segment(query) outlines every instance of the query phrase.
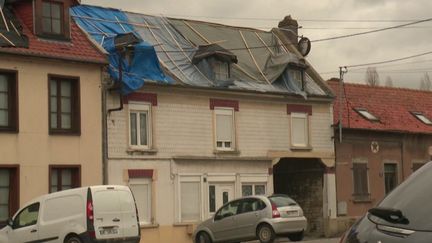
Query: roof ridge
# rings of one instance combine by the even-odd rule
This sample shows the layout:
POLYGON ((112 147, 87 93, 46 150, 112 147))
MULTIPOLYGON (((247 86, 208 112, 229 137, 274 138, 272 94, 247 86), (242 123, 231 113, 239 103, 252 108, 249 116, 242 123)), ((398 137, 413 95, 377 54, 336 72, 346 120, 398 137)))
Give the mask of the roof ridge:
MULTIPOLYGON (((413 88, 403 87, 397 87, 379 86, 371 86, 367 84, 359 83, 348 82, 344 82, 344 85, 355 86, 367 88, 373 88, 391 90, 397 90, 413 92, 428 93, 432 93, 432 90, 422 90, 413 88)), ((333 82, 334 83, 339 82, 336 80, 327 80, 327 83, 333 82)))

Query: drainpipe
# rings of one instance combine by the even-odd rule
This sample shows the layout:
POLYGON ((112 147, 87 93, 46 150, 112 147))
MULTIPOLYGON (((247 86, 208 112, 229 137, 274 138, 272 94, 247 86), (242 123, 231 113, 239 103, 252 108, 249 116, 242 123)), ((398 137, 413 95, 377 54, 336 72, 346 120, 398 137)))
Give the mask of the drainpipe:
POLYGON ((120 89, 119 97, 120 101, 120 106, 117 108, 113 108, 108 110, 108 115, 112 114, 110 113, 116 111, 121 111, 123 108, 123 95, 121 94, 122 80, 122 60, 124 53, 124 51, 122 50, 120 51, 119 60, 119 79, 118 81, 120 86, 115 88, 111 89, 112 90, 120 89))
POLYGON ((102 166, 103 173, 102 176, 103 180, 103 184, 106 185, 108 184, 108 144, 107 121, 106 98, 106 92, 107 90, 105 86, 104 79, 104 73, 105 71, 102 67, 101 71, 102 89, 101 88, 102 106, 102 153, 103 157, 102 166))

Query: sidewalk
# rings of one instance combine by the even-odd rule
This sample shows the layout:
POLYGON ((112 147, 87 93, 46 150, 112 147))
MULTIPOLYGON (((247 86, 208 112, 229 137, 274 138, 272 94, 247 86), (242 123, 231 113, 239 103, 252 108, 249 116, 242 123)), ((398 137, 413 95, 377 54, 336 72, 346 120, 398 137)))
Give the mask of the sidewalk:
MULTIPOLYGON (((304 237, 306 238, 302 241, 299 242, 303 243, 339 243, 340 238, 314 238, 304 237)), ((279 238, 277 239, 276 239, 275 243, 280 243, 291 242, 289 239, 285 238, 279 238)), ((259 243, 259 241, 249 241, 247 242, 243 242, 246 243, 259 243)))

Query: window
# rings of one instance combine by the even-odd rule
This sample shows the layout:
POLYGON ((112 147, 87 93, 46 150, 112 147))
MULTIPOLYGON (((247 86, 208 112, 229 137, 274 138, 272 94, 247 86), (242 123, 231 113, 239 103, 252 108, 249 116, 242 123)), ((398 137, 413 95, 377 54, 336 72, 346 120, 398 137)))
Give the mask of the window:
POLYGON ((306 113, 291 113, 291 143, 293 147, 308 147, 309 145, 309 129, 308 114, 306 113))
POLYGON ((134 195, 136 202, 139 216, 140 224, 152 224, 152 215, 151 211, 152 207, 152 178, 129 178, 129 186, 134 195))
POLYGON ((412 171, 414 172, 421 168, 425 163, 423 162, 413 162, 412 167, 412 171))
POLYGON ((397 185, 398 184, 397 164, 391 163, 385 163, 384 166, 384 177, 385 189, 385 193, 387 194, 394 189, 397 185))
POLYGON ((432 121, 422 113, 420 112, 412 112, 412 113, 414 116, 425 124, 428 125, 432 125, 432 121))
POLYGON ((242 196, 260 195, 265 195, 266 193, 266 188, 264 184, 243 184, 242 187, 242 196))
POLYGON ((266 206, 264 202, 258 199, 250 198, 246 199, 241 200, 240 209, 238 213, 240 214, 252 212, 261 210, 265 208, 266 206))
POLYGON ((234 201, 228 204, 222 208, 216 213, 215 220, 218 220, 236 215, 240 206, 241 202, 240 200, 236 200, 238 201, 234 201))
POLYGON ((57 2, 43 1, 42 4, 42 29, 44 34, 60 35, 64 31, 62 30, 63 22, 63 5, 61 2, 57 2))
POLYGON ((2 71, 0 69, 0 131, 18 131, 18 111, 17 88, 17 76, 16 72, 2 71))
POLYGON ((50 192, 55 192, 73 188, 76 188, 81 186, 80 171, 80 167, 78 166, 50 166, 50 192))
POLYGON ((39 214, 39 203, 35 203, 21 210, 15 218, 13 224, 13 228, 16 229, 29 226, 31 225, 35 225, 37 222, 39 214))
POLYGON ((214 73, 214 79, 222 81, 227 80, 230 78, 230 64, 227 62, 222 62, 214 58, 210 58, 210 63, 214 73))
POLYGON ((79 80, 76 78, 66 78, 53 76, 49 75, 49 106, 50 114, 49 120, 50 134, 65 133, 76 134, 80 134, 80 107, 79 84, 79 80))
POLYGON ((129 103, 129 143, 132 148, 136 148, 147 149, 151 148, 151 104, 147 104, 129 103))
POLYGON ((353 175, 354 191, 353 195, 355 200, 359 200, 360 201, 365 200, 369 200, 369 192, 368 177, 368 173, 367 162, 355 162, 354 161, 352 171, 353 169, 353 175))
POLYGON ((7 220, 15 213, 18 208, 19 204, 18 199, 18 195, 19 195, 17 186, 19 181, 18 176, 18 168, 16 167, 7 168, 3 166, 0 170, 0 227, 6 224, 7 220))
POLYGON ((195 222, 201 220, 201 186, 200 182, 202 178, 197 176, 195 177, 186 177, 180 178, 180 188, 179 192, 180 202, 180 222, 195 222))
POLYGON ((213 110, 215 111, 216 129, 216 148, 219 150, 234 150, 234 110, 229 108, 220 108, 213 110))
POLYGON ((35 203, 23 209, 15 218, 13 224, 13 229, 16 229, 29 226, 34 225, 37 223, 39 210, 39 203, 35 203))
POLYGON ((56 39, 65 40, 70 39, 70 17, 69 13, 70 3, 69 1, 51 0, 35 0, 35 30, 37 35, 46 38, 52 38, 56 39))
POLYGON ((357 108, 353 110, 357 111, 361 116, 362 116, 368 120, 371 121, 379 121, 379 119, 374 115, 365 109, 361 108, 357 108))
POLYGON ((291 82, 293 82, 296 86, 302 90, 304 90, 304 71, 301 69, 292 68, 288 69, 288 74, 291 82))

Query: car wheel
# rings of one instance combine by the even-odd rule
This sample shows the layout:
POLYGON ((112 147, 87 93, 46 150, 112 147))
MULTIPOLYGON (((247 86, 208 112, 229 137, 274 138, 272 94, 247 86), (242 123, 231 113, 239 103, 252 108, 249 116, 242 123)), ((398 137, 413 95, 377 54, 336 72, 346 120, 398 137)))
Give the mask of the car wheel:
POLYGON ((258 240, 262 243, 271 243, 273 242, 275 238, 275 234, 271 226, 267 224, 264 224, 258 227, 257 234, 258 240))
POLYGON ((72 236, 68 237, 65 241, 65 243, 82 243, 82 240, 77 236, 72 236))
POLYGON ((212 243, 212 241, 209 235, 205 232, 200 232, 197 237, 197 243, 212 243))
POLYGON ((301 232, 296 233, 292 234, 289 234, 288 237, 290 241, 299 241, 303 240, 304 236, 304 232, 303 231, 301 232))

